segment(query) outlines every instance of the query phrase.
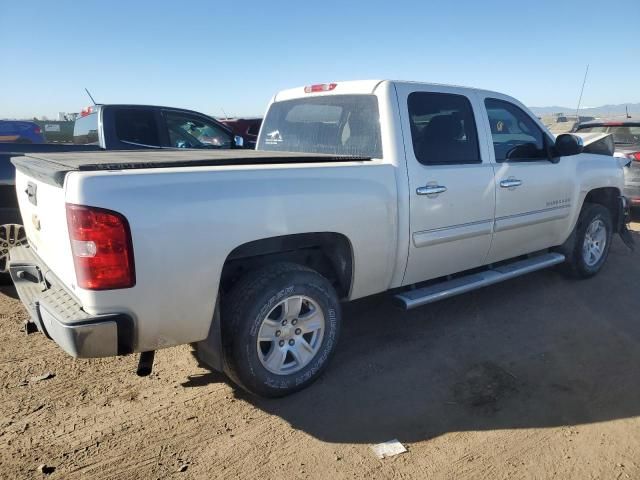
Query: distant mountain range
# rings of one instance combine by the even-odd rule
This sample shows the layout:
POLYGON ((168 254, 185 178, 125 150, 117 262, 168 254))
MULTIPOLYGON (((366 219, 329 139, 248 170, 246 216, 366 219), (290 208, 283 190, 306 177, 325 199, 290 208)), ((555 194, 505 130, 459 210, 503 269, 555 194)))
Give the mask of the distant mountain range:
MULTIPOLYGON (((629 115, 640 116, 640 103, 630 103, 628 104, 606 105, 596 107, 580 108, 580 115, 601 117, 604 116, 610 116, 625 115, 625 108, 628 108, 629 115)), ((558 113, 563 113, 567 115, 575 114, 575 107, 551 106, 547 106, 545 107, 529 107, 532 112, 539 116, 552 115, 558 113)))

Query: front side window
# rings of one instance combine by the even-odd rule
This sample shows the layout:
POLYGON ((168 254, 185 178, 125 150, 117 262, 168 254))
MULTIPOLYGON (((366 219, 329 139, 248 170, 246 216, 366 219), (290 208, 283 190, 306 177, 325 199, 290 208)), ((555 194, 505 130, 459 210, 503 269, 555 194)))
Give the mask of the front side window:
POLYGON ((155 112, 151 110, 127 108, 122 108, 115 111, 115 127, 118 140, 138 145, 151 146, 160 146, 160 141, 155 112))
POLYGON ((425 92, 412 92, 408 98, 408 108, 414 153, 417 160, 424 165, 481 163, 476 126, 471 105, 468 99, 463 95, 425 92))
POLYGON ((515 105, 498 99, 486 98, 485 103, 490 125, 496 162, 511 161, 533 161, 547 158, 547 154, 543 132, 528 114, 515 105))
POLYGON ((170 145, 176 148, 232 148, 232 138, 230 134, 218 125, 201 117, 178 112, 166 111, 163 113, 167 126, 170 145))
POLYGON ((326 95, 275 102, 271 105, 263 124, 257 150, 282 151, 342 155, 375 158, 382 158, 382 151, 379 114, 377 98, 373 95, 326 95))

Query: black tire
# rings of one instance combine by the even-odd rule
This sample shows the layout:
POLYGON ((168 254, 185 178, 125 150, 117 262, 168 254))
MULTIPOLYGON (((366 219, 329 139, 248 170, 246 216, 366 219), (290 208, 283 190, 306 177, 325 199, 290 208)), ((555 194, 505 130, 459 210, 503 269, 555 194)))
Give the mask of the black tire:
POLYGON ((237 384, 251 393, 266 397, 281 397, 305 388, 319 377, 326 367, 337 345, 341 322, 341 312, 340 305, 336 292, 328 280, 315 271, 295 263, 276 263, 249 273, 240 280, 222 302, 222 324, 225 373, 237 384), (258 334, 263 321, 275 307, 285 299, 294 296, 303 296, 312 299, 320 308, 324 317, 323 335, 317 350, 307 365, 291 374, 275 374, 267 369, 260 358, 258 343, 258 334))
POLYGON ((612 238, 613 230, 613 224, 610 210, 599 204, 586 203, 583 207, 574 231, 571 236, 571 245, 562 249, 567 256, 567 261, 564 265, 564 271, 573 277, 582 278, 589 278, 595 275, 600 271, 607 259, 612 238), (585 259, 583 253, 583 248, 586 238, 587 230, 592 223, 599 220, 604 224, 606 231, 606 240, 602 254, 596 262, 590 265, 585 259))

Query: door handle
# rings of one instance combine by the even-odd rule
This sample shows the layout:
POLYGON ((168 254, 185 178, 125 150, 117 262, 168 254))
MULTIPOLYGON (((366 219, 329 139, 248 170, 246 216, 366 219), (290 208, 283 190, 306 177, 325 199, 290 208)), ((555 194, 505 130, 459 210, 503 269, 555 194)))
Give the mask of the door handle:
POLYGON ((447 188, 445 186, 437 185, 426 185, 428 186, 418 187, 416 190, 417 195, 437 195, 446 192, 447 188))
POLYGON ((502 180, 499 185, 503 188, 514 188, 522 185, 522 181, 517 179, 511 178, 510 178, 506 180, 502 180))

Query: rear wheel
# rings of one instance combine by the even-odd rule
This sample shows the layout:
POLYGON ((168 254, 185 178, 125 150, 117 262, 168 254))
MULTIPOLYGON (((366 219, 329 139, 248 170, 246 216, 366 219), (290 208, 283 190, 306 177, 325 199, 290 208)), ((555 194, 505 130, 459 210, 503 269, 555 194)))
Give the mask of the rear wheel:
POLYGON ((608 256, 613 230, 610 210, 599 204, 585 204, 580 214, 575 233, 575 241, 567 263, 568 270, 575 276, 582 278, 588 278, 595 275, 600 271, 608 256))
POLYGON ((270 397, 284 396, 306 387, 318 378, 326 367, 336 347, 340 326, 340 305, 335 291, 329 281, 317 272, 300 265, 289 263, 277 263, 248 274, 235 285, 230 294, 223 302, 222 313, 223 337, 225 356, 225 372, 240 386, 254 394, 270 397))
POLYGON ((9 255, 10 249, 27 243, 25 231, 23 226, 18 224, 6 224, 4 225, 0 225, 0 283, 5 284, 10 283, 11 279, 8 270, 9 255))

